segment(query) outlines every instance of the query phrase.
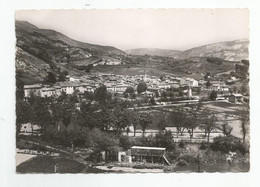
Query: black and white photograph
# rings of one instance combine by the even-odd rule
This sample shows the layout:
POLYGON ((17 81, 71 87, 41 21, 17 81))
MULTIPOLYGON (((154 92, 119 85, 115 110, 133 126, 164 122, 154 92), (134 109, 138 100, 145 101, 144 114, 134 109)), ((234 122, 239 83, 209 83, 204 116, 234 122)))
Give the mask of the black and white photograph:
POLYGON ((14 134, 16 149, 16 174, 72 174, 177 173, 250 173, 250 102, 249 21, 249 8, 191 9, 170 9, 87 9, 53 10, 49 9, 15 10, 15 82, 16 86, 15 99, 16 130, 14 134))

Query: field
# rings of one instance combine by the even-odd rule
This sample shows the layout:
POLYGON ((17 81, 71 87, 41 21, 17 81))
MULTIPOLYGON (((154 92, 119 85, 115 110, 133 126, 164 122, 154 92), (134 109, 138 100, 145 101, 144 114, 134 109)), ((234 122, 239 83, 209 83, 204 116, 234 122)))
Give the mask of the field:
POLYGON ((115 66, 107 65, 100 65, 93 67, 94 68, 90 71, 93 73, 106 73, 110 74, 110 73, 114 74, 125 75, 133 76, 134 75, 142 75, 146 73, 148 75, 161 77, 160 76, 166 75, 177 76, 183 77, 181 76, 187 77, 198 78, 202 78, 200 74, 196 74, 190 75, 187 74, 183 71, 177 70, 179 69, 174 70, 169 67, 166 65, 155 66, 147 65, 136 65, 127 64, 123 65, 113 65, 115 66))

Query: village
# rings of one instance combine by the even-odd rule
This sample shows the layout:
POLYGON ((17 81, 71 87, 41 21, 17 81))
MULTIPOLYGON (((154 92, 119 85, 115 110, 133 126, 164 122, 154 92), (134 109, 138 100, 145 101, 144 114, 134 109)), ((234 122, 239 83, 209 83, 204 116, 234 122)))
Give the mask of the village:
MULTIPOLYGON (((27 98, 31 96, 31 94, 42 97, 58 97, 63 93, 70 95, 74 93, 79 95, 85 92, 94 92, 100 85, 105 85, 108 91, 115 95, 123 97, 125 92, 127 88, 131 87, 135 90, 136 94, 140 94, 149 97, 158 97, 163 95, 167 90, 172 90, 174 95, 174 96, 178 97, 178 95, 186 95, 188 99, 200 99, 203 97, 208 97, 211 91, 217 92, 215 99, 220 100, 228 99, 235 104, 238 101, 243 101, 242 97, 247 97, 245 94, 244 96, 231 90, 232 86, 228 85, 223 81, 217 80, 207 81, 203 79, 199 80, 196 80, 192 78, 179 77, 175 77, 167 75, 163 77, 150 76, 145 74, 141 75, 130 76, 126 75, 104 74, 94 74, 92 75, 87 75, 79 77, 73 76, 67 76, 67 81, 62 82, 58 82, 52 85, 45 85, 41 84, 27 85, 24 86, 24 97, 27 98), (146 83, 146 88, 143 92, 137 93, 137 87, 140 82, 146 83), (183 88, 181 94, 177 93, 173 92, 180 88, 183 88)), ((240 81, 233 77, 228 82, 235 82, 240 81)))
MULTIPOLYGON (((225 14, 227 19, 217 13, 225 10, 198 10, 199 19, 191 21, 196 14, 185 13, 173 10, 164 10, 159 14, 149 14, 156 10, 118 10, 114 12, 99 10, 92 11, 84 10, 82 14, 71 14, 74 10, 52 16, 46 12, 52 19, 39 19, 34 11, 24 20, 24 14, 17 13, 15 22, 16 44, 15 70, 16 88, 15 96, 16 130, 16 173, 162 173, 195 172, 248 172, 250 168, 250 116, 249 61, 248 48, 249 50, 248 27, 233 23, 244 23, 237 20, 239 13, 234 14, 234 20, 230 20, 222 27, 219 26, 233 15, 229 9, 225 14), (243 29, 244 35, 232 35, 239 32, 243 29), (209 22, 204 22, 205 18, 209 18, 209 22), (61 15, 65 17, 57 21, 61 15), (197 23, 203 24, 201 28, 197 23), (48 25, 54 20, 53 25, 48 25)), ((241 15, 241 21, 247 15, 245 10, 241 15)))
MULTIPOLYGON (((123 126, 120 132, 121 140, 124 148, 108 150, 99 149, 93 162, 104 163, 93 167, 103 172, 119 172, 125 169, 128 172, 162 172, 167 168, 171 171, 171 164, 172 160, 168 154, 170 144, 164 144, 165 147, 160 147, 161 143, 156 143, 158 137, 161 136, 169 140, 168 141, 178 143, 181 149, 186 148, 190 152, 199 152, 195 145, 205 146, 206 142, 214 143, 216 138, 229 134, 237 138, 242 139, 239 128, 239 121, 237 118, 237 111, 234 106, 242 105, 248 101, 247 93, 242 94, 234 91, 232 86, 225 83, 233 80, 221 81, 217 78, 212 79, 206 75, 204 79, 198 80, 191 78, 170 76, 166 75, 162 77, 150 76, 146 74, 131 76, 126 75, 104 74, 89 74, 81 77, 71 76, 67 76, 65 81, 48 85, 44 84, 24 85, 24 101, 29 101, 35 97, 45 99, 50 98, 54 101, 65 96, 77 98, 76 109, 83 113, 82 103, 86 102, 94 106, 101 102, 95 99, 96 91, 102 87, 106 88, 107 93, 114 99, 132 103, 129 107, 120 109, 129 113, 130 118, 137 112, 141 115, 146 112, 153 118, 152 122, 148 120, 146 129, 135 127, 133 118, 128 122, 121 122, 130 124, 123 126), (203 129, 198 121, 199 117, 193 118, 194 127, 189 127, 187 119, 190 115, 183 115, 183 113, 194 113, 193 109, 202 105, 203 110, 209 110, 213 112, 212 114, 200 114, 216 120, 216 125, 210 129, 203 129), (162 111, 169 113, 170 117, 165 122, 156 120, 156 116, 160 116, 162 111), (169 120, 186 120, 182 127, 173 124, 169 120), (143 168, 153 167, 151 170, 133 169, 138 167, 143 168), (86 97, 89 93, 93 93, 93 99, 86 97), (236 114, 227 117, 226 111, 236 114), (181 115, 182 118, 171 117, 172 112, 172 116, 181 115), (162 128, 158 128, 162 123, 166 123, 162 128), (147 143, 139 143, 141 139, 147 143), (133 110, 135 112, 127 112, 129 110, 133 110), (149 143, 149 141, 155 141, 155 143, 149 143), (110 163, 108 168, 106 163, 110 163), (145 163, 143 167, 141 163, 145 163), (207 136, 204 135, 208 132, 207 136)), ((37 150, 49 150, 47 151, 30 151, 27 146, 18 147, 17 154, 21 156, 22 160, 18 163, 26 161, 29 158, 33 158, 37 155, 44 155, 53 157, 53 155, 68 154, 76 156, 79 162, 79 157, 84 158, 81 162, 87 164, 86 160, 91 153, 79 147, 75 147, 77 143, 73 143, 71 148, 62 149, 48 145, 44 146, 48 141, 43 144, 35 142, 35 137, 31 142, 31 136, 45 136, 47 127, 49 126, 29 123, 25 123, 20 125, 19 137, 30 137, 28 138, 21 138, 22 142, 26 139, 27 144, 36 144, 37 150), (23 156, 28 154, 28 158, 23 156), (45 126, 43 130, 41 126, 45 126)), ((74 122, 70 122, 65 126, 64 118, 62 124, 54 127, 55 131, 59 132, 75 130, 74 122)), ((110 126, 106 131, 110 134, 116 132, 114 127, 110 126)), ((178 159, 180 165, 189 165, 187 161, 178 159)), ((234 155, 229 152, 228 160, 232 160, 234 155)), ((50 108, 50 113, 55 116, 55 110, 50 108)), ((85 115, 92 115, 96 112, 82 114, 84 119, 85 115)), ((58 172, 57 167, 59 166, 54 165, 54 172, 58 172)), ((233 81, 239 82, 235 77, 233 81)), ((107 114, 101 111, 101 115, 107 114)), ((113 114, 114 110, 109 109, 113 114)), ((99 113, 100 109, 95 111, 99 113)))

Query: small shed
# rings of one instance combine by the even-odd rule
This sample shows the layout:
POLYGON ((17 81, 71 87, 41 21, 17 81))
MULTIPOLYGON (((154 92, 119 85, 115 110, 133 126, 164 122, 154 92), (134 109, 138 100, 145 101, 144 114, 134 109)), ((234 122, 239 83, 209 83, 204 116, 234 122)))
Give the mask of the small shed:
POLYGON ((165 152, 166 148, 156 147, 150 147, 136 146, 132 146, 131 149, 131 156, 133 161, 140 162, 148 162, 155 163, 153 162, 161 163, 165 163, 170 164, 168 160, 167 160, 165 156, 165 152))

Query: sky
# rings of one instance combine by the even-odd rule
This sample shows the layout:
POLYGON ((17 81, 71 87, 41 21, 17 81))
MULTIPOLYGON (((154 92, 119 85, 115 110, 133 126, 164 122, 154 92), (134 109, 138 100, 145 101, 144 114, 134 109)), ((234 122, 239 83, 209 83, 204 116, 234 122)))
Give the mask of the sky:
POLYGON ((249 14, 248 9, 129 9, 99 10, 22 10, 16 11, 16 19, 27 21, 43 29, 53 29, 73 39, 88 43, 103 45, 108 46, 113 46, 123 50, 139 48, 154 48, 178 50, 186 50, 191 48, 218 42, 229 41, 249 38, 249 14))

